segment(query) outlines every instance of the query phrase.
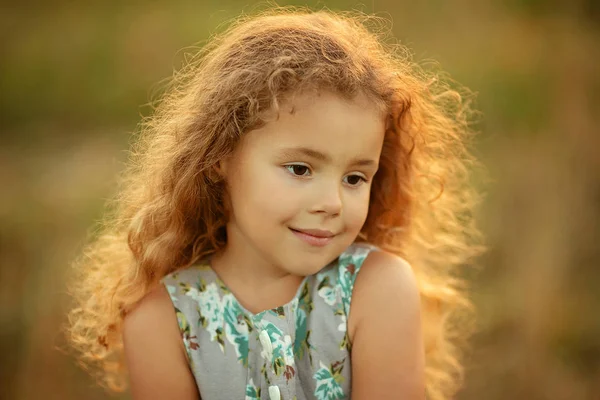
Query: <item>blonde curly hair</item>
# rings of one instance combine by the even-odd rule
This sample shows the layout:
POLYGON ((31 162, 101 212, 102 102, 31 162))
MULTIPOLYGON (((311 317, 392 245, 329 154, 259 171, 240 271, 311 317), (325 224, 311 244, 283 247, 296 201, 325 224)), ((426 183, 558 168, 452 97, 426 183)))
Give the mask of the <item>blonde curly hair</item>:
POLYGON ((448 399, 461 385, 463 341, 471 332, 471 308, 458 270, 482 251, 472 214, 479 198, 469 180, 471 167, 477 163, 467 146, 474 133, 469 126, 473 115, 465 89, 455 85, 441 72, 428 71, 413 61, 409 49, 392 40, 384 19, 357 13, 337 13, 294 8, 276 8, 236 19, 224 33, 214 37, 176 73, 152 116, 142 121, 128 164, 118 179, 119 187, 93 237, 75 262, 70 290, 75 303, 68 316, 67 335, 83 366, 96 376, 100 384, 112 391, 124 391, 127 383, 121 336, 123 316, 169 272, 188 266, 222 248, 225 242, 224 229, 223 186, 213 172, 218 161, 230 154, 245 133, 267 123, 266 115, 277 109, 285 97, 303 90, 329 90, 349 100, 361 93, 386 110, 388 120, 379 170, 373 181, 368 217, 359 237, 407 260, 413 267, 422 292, 423 324, 426 347, 426 388, 430 400, 448 399))

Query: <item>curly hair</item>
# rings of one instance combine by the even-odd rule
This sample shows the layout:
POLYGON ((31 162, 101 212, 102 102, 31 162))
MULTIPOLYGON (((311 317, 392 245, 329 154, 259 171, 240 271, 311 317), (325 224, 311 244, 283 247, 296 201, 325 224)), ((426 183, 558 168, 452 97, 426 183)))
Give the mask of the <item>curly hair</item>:
POLYGON ((70 290, 75 303, 68 316, 67 335, 82 365, 95 375, 101 385, 113 391, 125 390, 127 383, 121 336, 123 316, 170 272, 188 266, 224 247, 226 217, 223 205, 223 187, 212 167, 232 152, 244 134, 268 122, 268 117, 286 97, 305 90, 328 90, 349 100, 362 93, 387 112, 387 124, 379 169, 373 181, 368 216, 359 238, 408 260, 417 276, 422 296, 423 324, 426 347, 426 388, 430 400, 446 399, 462 385, 462 358, 465 340, 472 332, 473 311, 460 270, 482 251, 473 213, 479 198, 470 180, 472 167, 478 163, 468 147, 472 138, 470 93, 440 71, 430 71, 412 60, 410 50, 392 39, 386 20, 356 12, 337 13, 285 7, 272 9, 236 19, 223 33, 215 36, 175 74, 152 115, 142 121, 126 167, 120 174, 116 193, 107 204, 106 212, 95 233, 75 262, 70 290))

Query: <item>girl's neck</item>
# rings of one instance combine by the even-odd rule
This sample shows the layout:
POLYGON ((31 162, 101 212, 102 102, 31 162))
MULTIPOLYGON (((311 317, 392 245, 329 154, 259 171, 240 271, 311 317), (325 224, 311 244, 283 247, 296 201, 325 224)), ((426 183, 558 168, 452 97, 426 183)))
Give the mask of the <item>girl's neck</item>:
POLYGON ((222 251, 212 256, 210 263, 213 270, 234 295, 240 304, 252 313, 256 313, 281 306, 288 303, 293 299, 304 277, 291 274, 278 267, 271 264, 250 248, 243 248, 234 244, 228 243, 222 251))

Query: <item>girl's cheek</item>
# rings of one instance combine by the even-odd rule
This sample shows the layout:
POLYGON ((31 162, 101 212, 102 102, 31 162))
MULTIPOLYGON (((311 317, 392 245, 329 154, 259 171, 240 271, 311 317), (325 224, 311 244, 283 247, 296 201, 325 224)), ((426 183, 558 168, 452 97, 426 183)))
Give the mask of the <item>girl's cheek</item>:
POLYGON ((353 225, 357 225, 359 230, 366 220, 368 212, 369 204, 369 198, 368 194, 356 199, 356 202, 353 203, 353 208, 352 212, 353 218, 353 225))

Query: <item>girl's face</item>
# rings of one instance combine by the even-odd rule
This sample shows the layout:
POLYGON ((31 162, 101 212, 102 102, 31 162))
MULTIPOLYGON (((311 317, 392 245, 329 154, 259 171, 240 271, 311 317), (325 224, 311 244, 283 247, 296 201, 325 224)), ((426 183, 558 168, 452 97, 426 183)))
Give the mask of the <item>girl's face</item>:
POLYGON ((243 256, 245 262, 262 262, 288 273, 303 276, 315 273, 334 259, 356 239, 367 217, 371 183, 377 170, 384 137, 385 125, 384 116, 363 96, 359 96, 350 103, 332 93, 326 92, 319 95, 298 95, 293 102, 282 104, 279 118, 245 135, 230 158, 221 164, 221 171, 226 179, 231 209, 227 229, 228 239, 227 250, 243 256))

